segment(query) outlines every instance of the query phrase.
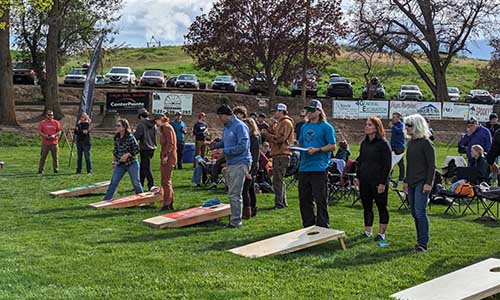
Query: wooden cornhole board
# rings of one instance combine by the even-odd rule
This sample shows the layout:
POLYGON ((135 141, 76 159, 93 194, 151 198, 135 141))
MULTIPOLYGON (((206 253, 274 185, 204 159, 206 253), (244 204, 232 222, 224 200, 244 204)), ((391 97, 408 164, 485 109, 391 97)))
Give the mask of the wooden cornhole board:
POLYGON ((146 225, 155 228, 171 228, 182 227, 195 224, 217 219, 231 215, 230 205, 221 203, 210 207, 196 207, 163 215, 147 219, 142 222, 146 225))
POLYGON ((105 182, 101 182, 78 187, 51 192, 50 195, 54 196, 55 197, 74 197, 95 193, 106 191, 109 185, 110 185, 110 181, 103 181, 105 182))
POLYGON ((391 297, 402 300, 477 300, 486 298, 500 292, 500 259, 491 258, 475 264, 413 287, 391 295, 391 297))
POLYGON ((232 253, 251 258, 257 258, 266 256, 284 254, 293 252, 331 241, 334 240, 338 240, 342 249, 346 249, 344 241, 345 236, 345 232, 316 226, 313 226, 295 231, 260 241, 240 247, 229 250, 232 253))
POLYGON ((90 204, 89 203, 89 207, 97 209, 106 209, 125 208, 138 206, 147 204, 151 204, 162 200, 163 196, 161 193, 147 192, 120 198, 107 201, 102 201, 90 204))

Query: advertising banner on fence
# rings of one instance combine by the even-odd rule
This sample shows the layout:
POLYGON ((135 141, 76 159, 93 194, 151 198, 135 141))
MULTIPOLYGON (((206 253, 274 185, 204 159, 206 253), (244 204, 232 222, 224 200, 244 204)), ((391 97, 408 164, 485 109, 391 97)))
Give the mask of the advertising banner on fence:
POLYGON ((389 102, 387 101, 364 100, 357 102, 358 106, 358 119, 364 119, 373 116, 380 117, 378 118, 384 119, 388 118, 389 110, 389 102))
POLYGON ((415 114, 420 114, 425 117, 431 119, 441 119, 441 102, 428 102, 406 101, 390 101, 390 116, 395 112, 399 112, 404 116, 415 114))
POLYGON ((469 104, 469 117, 473 117, 477 118, 480 122, 485 122, 489 121, 489 116, 493 111, 493 105, 473 104, 469 104))
POLYGON ((149 102, 150 92, 107 92, 106 95, 106 110, 109 112, 135 113, 136 114, 139 109, 144 108, 149 109, 149 102))
POLYGON ((444 102, 443 105, 442 114, 442 118, 451 119, 460 119, 465 120, 468 118, 469 110, 469 105, 467 104, 462 104, 450 102, 444 102))
POLYGON ((153 92, 152 109, 152 114, 163 114, 172 115, 180 111, 183 115, 192 115, 193 96, 192 94, 172 93, 165 93, 153 92))
POLYGON ((357 119, 359 115, 359 108, 356 101, 339 101, 333 100, 332 106, 333 108, 333 118, 338 119, 357 119))

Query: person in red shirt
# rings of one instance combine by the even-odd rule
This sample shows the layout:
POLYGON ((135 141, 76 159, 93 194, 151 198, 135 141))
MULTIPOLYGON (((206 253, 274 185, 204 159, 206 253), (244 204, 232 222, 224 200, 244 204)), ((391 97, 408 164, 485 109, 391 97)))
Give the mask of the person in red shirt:
POLYGON ((38 172, 39 174, 43 173, 46 158, 50 150, 52 156, 53 162, 53 167, 54 173, 58 173, 58 147, 59 137, 62 131, 62 126, 58 121, 54 119, 54 115, 53 111, 49 110, 46 113, 46 119, 42 120, 39 124, 38 131, 41 137, 41 156, 39 164, 39 168, 38 172))

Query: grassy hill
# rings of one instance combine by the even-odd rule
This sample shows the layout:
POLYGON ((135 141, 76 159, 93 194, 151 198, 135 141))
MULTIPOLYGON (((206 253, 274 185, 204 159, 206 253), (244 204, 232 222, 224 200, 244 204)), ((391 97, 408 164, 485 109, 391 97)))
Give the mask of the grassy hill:
MULTIPOLYGON (((100 71, 104 74, 113 66, 129 66, 133 68, 138 78, 145 69, 161 69, 169 76, 174 76, 183 73, 192 73, 197 75, 202 82, 210 83, 218 73, 214 71, 207 72, 196 68, 192 59, 184 52, 180 46, 168 46, 157 48, 130 48, 120 49, 105 53, 102 67, 100 71)), ((383 81, 389 100, 397 97, 400 85, 405 84, 416 84, 422 89, 426 99, 433 99, 432 94, 411 64, 402 59, 390 62, 383 58, 378 58, 376 66, 377 74, 383 81)), ((349 78, 355 82, 355 97, 360 97, 364 82, 363 75, 365 68, 361 60, 353 58, 350 52, 345 52, 331 63, 323 72, 319 85, 319 96, 325 95, 329 73, 338 73, 349 78)), ((475 82, 478 78, 478 68, 485 64, 485 61, 462 58, 456 58, 448 70, 448 84, 459 88, 464 94, 474 87, 475 82)), ((62 75, 67 73, 73 67, 78 66, 83 62, 88 61, 88 57, 79 56, 69 60, 61 70, 62 75)), ((286 87, 282 87, 281 92, 287 92, 286 87)), ((240 88, 245 88, 244 84, 240 84, 240 88)), ((426 66, 429 70, 431 66, 426 66)))

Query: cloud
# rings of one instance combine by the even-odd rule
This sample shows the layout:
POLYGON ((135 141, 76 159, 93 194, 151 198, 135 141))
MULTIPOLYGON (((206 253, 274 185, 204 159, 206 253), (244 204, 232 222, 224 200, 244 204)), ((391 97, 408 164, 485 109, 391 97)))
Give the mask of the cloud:
POLYGON ((187 33, 187 29, 197 16, 204 12, 208 12, 212 6, 213 0, 126 0, 124 6, 121 19, 117 25, 120 30, 119 34, 116 38, 117 42, 123 42, 132 46, 145 46, 146 42, 153 36, 164 44, 177 45, 183 44, 183 36, 187 33))

